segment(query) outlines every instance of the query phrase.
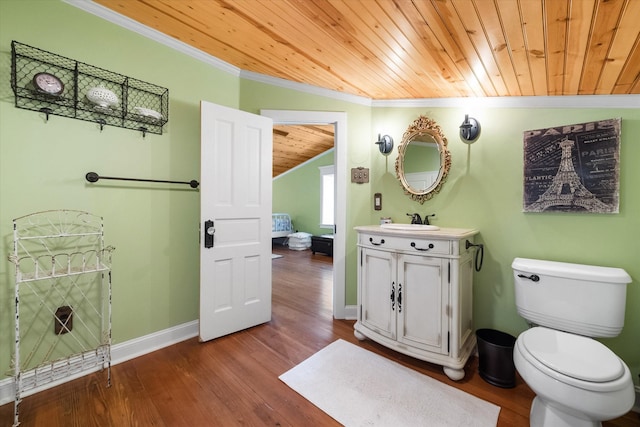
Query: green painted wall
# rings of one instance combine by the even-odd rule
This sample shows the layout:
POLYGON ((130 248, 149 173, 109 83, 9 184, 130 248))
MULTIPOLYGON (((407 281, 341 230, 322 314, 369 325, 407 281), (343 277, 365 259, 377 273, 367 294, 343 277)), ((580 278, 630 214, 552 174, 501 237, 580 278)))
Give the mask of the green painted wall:
MULTIPOLYGON (((5 260, 11 245, 11 219, 38 210, 65 208, 86 210, 104 216, 107 243, 115 246, 114 263, 113 336, 116 344, 198 318, 198 238, 199 192, 179 187, 118 183, 87 184, 84 173, 187 180, 199 178, 199 103, 201 99, 256 113, 261 109, 340 111, 347 112, 347 168, 370 167, 370 184, 347 184, 346 302, 356 303, 356 225, 379 223, 379 216, 391 216, 395 221, 407 222, 406 212, 436 213, 435 225, 477 228, 486 247, 484 267, 475 277, 474 319, 477 327, 490 327, 516 334, 527 327, 515 311, 510 265, 516 255, 622 267, 635 279, 628 289, 625 329, 620 337, 602 340, 625 360, 636 378, 640 369, 640 351, 636 345, 640 330, 640 262, 640 194, 635 187, 640 178, 636 164, 640 156, 640 109, 428 108, 374 108, 241 79, 58 1, 0 0, 0 260, 5 260), (109 127, 101 132, 96 124, 53 116, 47 124, 39 113, 14 108, 9 82, 10 44, 12 39, 94 65, 170 88, 170 120, 162 136, 149 135, 144 140, 138 132, 109 127), (620 214, 611 215, 577 214, 522 214, 522 131, 527 130, 622 116, 620 214), (452 169, 441 193, 423 205, 410 201, 396 181, 394 164, 397 149, 388 157, 381 156, 374 142, 379 133, 390 134, 398 144, 405 129, 421 113, 441 124, 452 153, 452 169), (464 145, 456 135, 465 113, 480 119, 483 134, 473 146, 464 145), (383 193, 383 211, 373 211, 372 198, 375 192, 383 193)), ((0 371, 8 370, 13 338, 13 271, 9 262, 1 261, 0 274, 0 371)))
MULTIPOLYGON (((636 380, 640 367, 640 347, 636 344, 640 331, 640 265, 637 258, 640 251, 640 193, 637 188, 640 178, 640 170, 636 167, 640 154, 640 109, 579 109, 479 108, 374 108, 371 121, 379 125, 399 143, 405 129, 422 113, 433 119, 443 128, 452 157, 452 168, 440 194, 421 205, 404 195, 395 174, 394 165, 397 149, 387 158, 372 154, 370 191, 383 193, 383 210, 379 212, 371 210, 369 222, 376 223, 380 216, 390 216, 395 222, 410 222, 405 213, 436 214, 430 223, 444 227, 476 228, 480 230, 479 241, 485 245, 484 267, 474 277, 474 319, 476 328, 495 328, 516 335, 528 327, 516 312, 512 277, 511 262, 517 256, 624 268, 631 276, 634 282, 628 286, 625 327, 620 337, 601 340, 627 362, 636 380), (622 117, 620 192, 620 214, 556 213, 522 213, 523 163, 523 131, 614 118, 622 117), (472 145, 465 144, 458 138, 459 126, 467 113, 479 120, 483 129, 480 139, 472 145)), ((378 147, 370 147, 373 154, 378 147)))
POLYGON ((6 261, 12 244, 12 219, 33 212, 52 209, 73 209, 84 210, 104 216, 106 243, 116 247, 113 259, 113 342, 119 343, 198 318, 199 261, 198 229, 199 217, 199 192, 180 186, 104 181, 92 186, 84 180, 85 174, 91 170, 107 176, 116 176, 184 180, 199 179, 200 139, 199 102, 203 99, 236 108, 239 103, 239 79, 171 49, 58 1, 0 0, 0 239, 0 372, 7 372, 13 345, 13 266, 6 261), (33 46, 93 65, 169 88, 170 92, 170 116, 163 135, 148 134, 145 138, 138 132, 108 126, 101 132, 95 123, 53 116, 46 123, 43 114, 15 108, 10 82, 10 52, 12 39, 33 46))
POLYGON ((319 227, 320 221, 320 174, 319 167, 334 164, 334 149, 329 152, 315 158, 306 163, 301 167, 292 170, 273 179, 272 196, 273 212, 289 213, 293 222, 295 230, 317 235, 332 233, 332 230, 319 227))

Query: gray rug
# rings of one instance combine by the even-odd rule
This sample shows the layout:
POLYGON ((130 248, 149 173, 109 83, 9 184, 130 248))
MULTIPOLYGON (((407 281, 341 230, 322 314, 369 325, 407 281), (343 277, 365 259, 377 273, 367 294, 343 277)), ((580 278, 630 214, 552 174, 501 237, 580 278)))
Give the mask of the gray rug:
POLYGON ((337 340, 279 377, 286 384, 336 420, 347 427, 355 426, 424 427, 472 426, 483 427, 496 426, 500 407, 445 384, 343 340, 337 340))

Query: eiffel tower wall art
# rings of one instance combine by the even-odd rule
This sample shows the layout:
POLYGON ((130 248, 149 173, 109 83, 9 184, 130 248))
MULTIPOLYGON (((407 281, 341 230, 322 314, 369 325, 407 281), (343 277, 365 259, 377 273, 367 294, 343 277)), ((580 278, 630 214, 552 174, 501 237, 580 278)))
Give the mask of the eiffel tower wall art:
POLYGON ((619 165, 621 118, 526 131, 524 133, 524 177, 523 212, 558 212, 619 213, 619 165))

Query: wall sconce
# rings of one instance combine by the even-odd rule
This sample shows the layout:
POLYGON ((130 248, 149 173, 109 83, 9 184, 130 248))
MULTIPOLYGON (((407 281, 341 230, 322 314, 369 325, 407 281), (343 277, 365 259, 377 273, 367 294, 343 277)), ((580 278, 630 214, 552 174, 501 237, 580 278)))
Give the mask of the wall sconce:
POLYGON ((465 120, 460 126, 460 137, 464 143, 471 144, 476 141, 479 137, 481 128, 479 122, 475 118, 471 118, 467 115, 465 115, 465 120))
POLYGON ((377 142, 374 143, 378 145, 379 150, 382 154, 386 156, 390 154, 393 149, 394 144, 393 141, 392 137, 388 135, 381 135, 379 134, 377 142))

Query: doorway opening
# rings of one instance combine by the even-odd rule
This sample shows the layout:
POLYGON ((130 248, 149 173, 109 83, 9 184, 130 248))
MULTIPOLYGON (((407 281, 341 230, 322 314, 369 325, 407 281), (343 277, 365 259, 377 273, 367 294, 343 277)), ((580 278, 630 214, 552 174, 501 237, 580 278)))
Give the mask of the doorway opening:
POLYGON ((275 125, 334 125, 334 154, 335 176, 335 219, 333 250, 333 317, 337 319, 346 319, 345 294, 345 281, 346 199, 346 112, 326 112, 283 110, 261 110, 261 115, 270 117, 275 125))

